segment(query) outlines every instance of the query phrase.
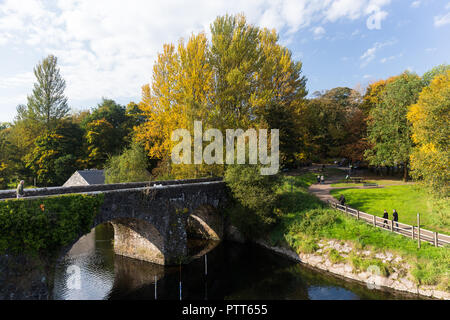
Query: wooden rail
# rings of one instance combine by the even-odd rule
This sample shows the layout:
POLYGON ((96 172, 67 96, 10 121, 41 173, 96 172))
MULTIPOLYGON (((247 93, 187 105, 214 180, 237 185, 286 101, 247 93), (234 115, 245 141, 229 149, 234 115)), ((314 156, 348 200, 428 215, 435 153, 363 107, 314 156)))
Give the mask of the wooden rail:
POLYGON ((437 247, 442 247, 450 244, 450 236, 431 231, 402 223, 383 218, 360 211, 344 205, 329 201, 331 207, 340 211, 344 212, 348 215, 356 218, 374 226, 388 230, 395 233, 415 239, 420 239, 420 241, 425 241, 430 243, 437 247))

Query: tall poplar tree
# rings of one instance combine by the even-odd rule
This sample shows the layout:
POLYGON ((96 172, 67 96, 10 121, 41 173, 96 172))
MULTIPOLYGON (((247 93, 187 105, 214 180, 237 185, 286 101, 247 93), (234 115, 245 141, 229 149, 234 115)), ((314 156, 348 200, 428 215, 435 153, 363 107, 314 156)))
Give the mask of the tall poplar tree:
POLYGON ((42 123, 47 129, 51 129, 55 127, 58 120, 63 118, 69 113, 70 109, 67 103, 67 99, 64 93, 66 85, 65 81, 60 74, 60 70, 57 64, 57 59, 54 55, 49 55, 38 64, 34 69, 34 73, 36 80, 32 94, 27 97, 28 102, 26 106, 20 106, 17 108, 18 114, 18 118, 24 120, 33 120, 42 123))

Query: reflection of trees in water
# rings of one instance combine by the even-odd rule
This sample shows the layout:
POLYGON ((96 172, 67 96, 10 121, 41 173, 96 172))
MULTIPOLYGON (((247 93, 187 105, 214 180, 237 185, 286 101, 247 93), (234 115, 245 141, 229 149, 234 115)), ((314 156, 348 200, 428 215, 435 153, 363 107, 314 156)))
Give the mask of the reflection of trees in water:
MULTIPOLYGON (((109 299, 153 299, 154 295, 155 275, 157 283, 158 299, 179 299, 178 293, 180 274, 180 266, 165 266, 151 263, 119 255, 115 255, 114 261, 115 273, 115 280, 113 288, 109 295, 109 299)), ((215 248, 219 243, 218 241, 204 240, 197 239, 193 240, 188 240, 188 251, 192 261, 197 261, 196 266, 191 263, 187 265, 183 265, 181 274, 186 290, 185 294, 189 294, 189 288, 197 287, 203 280, 204 270, 198 266, 204 260, 200 258, 215 248)))
POLYGON ((105 297, 111 289, 114 277, 114 255, 111 242, 113 235, 112 226, 108 223, 99 225, 73 245, 66 256, 56 265, 54 283, 54 299, 101 299, 105 297), (81 286, 82 290, 71 289, 67 287, 67 280, 70 275, 67 272, 69 266, 78 266, 81 271, 81 286))
MULTIPOLYGON (((296 264, 283 270, 279 270, 279 273, 289 274, 292 279, 288 282, 293 287, 300 281, 310 287, 334 288, 342 290, 351 291, 355 298, 364 300, 367 299, 417 299, 417 296, 412 294, 402 293, 395 292, 391 290, 369 290, 366 285, 359 282, 346 279, 336 276, 334 276, 327 272, 318 270, 301 264, 296 264)), ((339 299, 339 296, 334 296, 333 299, 339 299)), ((295 292, 291 295, 295 296, 295 292)), ((338 292, 337 292, 337 294, 343 294, 338 292)), ((299 299, 296 296, 295 299, 299 299)))
POLYGON ((127 294, 146 285, 154 284, 155 280, 159 281, 164 275, 164 266, 118 255, 116 255, 114 261, 115 278, 114 285, 109 296, 110 300, 119 295, 127 294))
POLYGON ((196 258, 186 265, 180 266, 162 266, 114 254, 112 242, 113 228, 107 223, 97 228, 95 234, 96 251, 94 255, 83 257, 84 269, 93 275, 104 274, 108 270, 113 275, 112 288, 106 296, 110 299, 153 299, 155 275, 158 282, 158 300, 178 300, 180 275, 183 286, 183 299, 293 299, 297 300, 314 298, 325 299, 396 299, 418 298, 416 296, 368 289, 365 285, 357 282, 345 280, 305 266, 255 245, 229 242, 217 242, 205 240, 188 240, 188 254, 196 258), (208 258, 208 276, 205 275, 205 251, 208 258))

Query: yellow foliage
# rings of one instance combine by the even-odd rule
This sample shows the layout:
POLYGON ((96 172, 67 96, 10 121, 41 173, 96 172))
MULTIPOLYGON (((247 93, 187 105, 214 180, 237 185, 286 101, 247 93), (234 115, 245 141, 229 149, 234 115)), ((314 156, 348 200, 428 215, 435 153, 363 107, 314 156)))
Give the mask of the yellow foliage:
POLYGON ((408 120, 412 123, 412 138, 416 146, 410 158, 412 171, 414 177, 423 179, 431 188, 437 194, 444 197, 448 196, 448 183, 450 175, 449 168, 449 163, 450 115, 450 70, 445 73, 435 77, 431 82, 429 86, 424 88, 420 94, 417 103, 410 106, 407 116, 408 120))

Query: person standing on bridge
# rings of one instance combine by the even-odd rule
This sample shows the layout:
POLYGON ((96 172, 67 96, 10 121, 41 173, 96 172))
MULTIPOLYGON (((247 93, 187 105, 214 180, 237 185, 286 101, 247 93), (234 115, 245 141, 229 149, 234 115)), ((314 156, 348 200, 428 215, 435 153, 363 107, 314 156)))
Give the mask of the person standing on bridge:
POLYGON ((19 198, 24 197, 24 180, 21 180, 18 185, 16 191, 16 197, 19 198))
POLYGON ((384 208, 383 219, 385 219, 383 225, 383 227, 389 228, 388 225, 387 219, 389 219, 387 210, 385 209, 384 208))
POLYGON ((319 174, 317 177, 317 183, 320 184, 321 179, 319 174))
POLYGON ((398 230, 398 214, 396 210, 397 209, 393 209, 393 223, 395 222, 397 228, 398 230))
POLYGON ((321 184, 324 184, 324 177, 325 176, 321 175, 320 180, 321 180, 321 184))

